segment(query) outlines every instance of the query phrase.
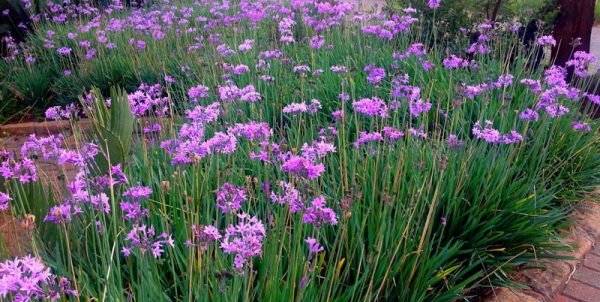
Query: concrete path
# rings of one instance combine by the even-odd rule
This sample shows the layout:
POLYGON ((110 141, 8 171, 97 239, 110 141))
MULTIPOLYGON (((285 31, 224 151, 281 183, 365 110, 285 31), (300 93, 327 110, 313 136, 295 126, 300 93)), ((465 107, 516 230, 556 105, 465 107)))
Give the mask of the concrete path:
POLYGON ((595 55, 598 59, 597 63, 595 65, 595 69, 599 69, 600 67, 600 25, 593 26, 592 33, 590 47, 590 52, 595 55))

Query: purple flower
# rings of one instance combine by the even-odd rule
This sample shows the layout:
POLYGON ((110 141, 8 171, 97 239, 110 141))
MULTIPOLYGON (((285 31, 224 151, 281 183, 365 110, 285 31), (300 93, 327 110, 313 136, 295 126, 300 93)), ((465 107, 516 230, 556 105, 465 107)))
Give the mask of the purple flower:
POLYGON ((405 136, 404 132, 398 129, 387 126, 383 128, 382 131, 384 133, 385 139, 391 143, 396 141, 401 138, 405 136))
POLYGON ((440 7, 440 4, 441 0, 429 0, 428 3, 428 7, 432 9, 436 9, 440 7))
POLYGON ((369 73, 368 74, 367 81, 371 84, 376 85, 380 83, 385 77, 386 73, 384 68, 376 68, 373 63, 364 68, 364 71, 369 73))
POLYGON ((25 62, 29 64, 33 64, 36 60, 36 58, 30 55, 29 55, 25 58, 25 62))
POLYGON ((143 130, 144 134, 154 133, 159 132, 162 130, 162 126, 158 123, 153 124, 148 126, 145 126, 143 130))
POLYGON ((453 134, 450 134, 446 141, 446 145, 450 148, 454 149, 457 148, 461 148, 464 144, 464 142, 462 140, 458 139, 457 135, 453 134))
POLYGON ((346 73, 348 70, 346 66, 331 66, 330 69, 332 72, 337 73, 346 73))
POLYGON ((67 47, 57 48, 57 53, 61 55, 66 56, 70 55, 72 51, 72 49, 67 47))
POLYGON ((283 191, 283 195, 279 195, 274 192, 271 192, 270 197, 272 202, 276 202, 282 205, 287 204, 290 208, 290 212, 293 213, 303 210, 304 206, 299 191, 291 184, 280 180, 279 185, 283 191))
POLYGON ((252 121, 244 124, 236 124, 228 129, 228 133, 235 135, 236 137, 243 136, 253 141, 264 141, 268 139, 272 135, 272 131, 269 127, 267 123, 260 123, 252 121))
POLYGON ((597 63, 597 58, 592 54, 582 51, 576 51, 573 56, 573 58, 565 63, 566 66, 573 66, 575 74, 581 77, 586 77, 589 75, 587 66, 593 64, 597 63))
POLYGON ((300 103, 292 103, 288 105, 285 106, 282 110, 283 113, 295 114, 307 112, 312 113, 314 113, 319 112, 317 111, 321 109, 321 104, 318 100, 314 99, 308 105, 304 102, 300 103))
POLYGON ((262 241, 266 232, 262 222, 255 217, 251 217, 247 214, 241 213, 237 215, 239 219, 238 225, 229 225, 224 235, 220 246, 225 254, 235 254, 234 263, 234 268, 239 271, 242 271, 246 263, 253 257, 260 257, 262 254, 262 241))
POLYGON ((354 144, 357 149, 361 147, 363 145, 369 143, 377 143, 375 142, 383 141, 383 136, 378 132, 372 132, 370 133, 363 131, 359 133, 359 137, 357 141, 354 144))
POLYGON ((316 164, 304 157, 298 156, 293 156, 281 165, 281 170, 288 173, 295 174, 301 177, 310 179, 314 179, 319 177, 325 170, 325 166, 321 163, 316 164))
POLYGON ((321 163, 314 163, 308 159, 304 157, 298 156, 293 156, 281 165, 281 170, 288 173, 295 174, 301 177, 310 179, 314 179, 319 177, 325 170, 325 166, 321 163))
POLYGON ((493 122, 486 120, 485 123, 486 124, 485 128, 482 128, 479 121, 475 123, 472 132, 476 138, 485 140, 487 142, 496 144, 501 143, 506 144, 510 144, 519 142, 523 140, 523 137, 517 132, 513 130, 508 134, 502 134, 497 130, 493 128, 493 122))
POLYGON ((295 73, 309 73, 311 70, 309 66, 305 65, 299 65, 292 68, 294 69, 292 71, 295 73))
POLYGON ((528 89, 533 93, 538 93, 542 91, 542 87, 540 82, 539 80, 527 79, 523 79, 519 82, 522 84, 527 85, 528 89))
POLYGON ((495 88, 507 87, 512 84, 513 80, 514 77, 512 75, 508 74, 506 75, 500 75, 497 82, 492 84, 492 86, 497 87, 495 88))
POLYGON ((423 138, 423 139, 427 137, 427 133, 424 131, 424 127, 422 124, 418 129, 410 127, 408 131, 412 136, 417 137, 423 138))
POLYGON ((537 121, 539 118, 539 116, 537 112, 536 111, 529 108, 527 108, 519 115, 520 119, 526 120, 537 121))
POLYGON ((262 52, 259 55, 260 58, 267 59, 278 58, 283 56, 283 53, 280 51, 276 49, 272 50, 270 50, 262 52))
POLYGON ((188 96, 193 99, 192 100, 193 102, 197 102, 199 98, 207 98, 209 95, 209 88, 203 85, 199 85, 194 87, 193 87, 188 90, 188 96))
POLYGON ((8 298, 12 301, 29 301, 33 300, 38 301, 57 301, 64 297, 60 295, 77 295, 77 291, 73 290, 69 281, 65 278, 57 276, 51 273, 50 269, 43 264, 39 259, 31 256, 25 256, 11 260, 6 260, 0 264, 0 299, 8 298))
MULTIPOLYGON (((575 131, 580 131, 586 133, 591 131, 591 129, 590 125, 586 122, 573 122, 572 126, 575 131)), ((1 198, 0 200, 0 205, 1 203, 1 198)))
POLYGON ((141 51, 145 50, 146 48, 146 42, 142 40, 138 40, 136 44, 136 49, 140 50, 141 51))
POLYGON ((220 86, 218 89, 220 99, 225 102, 232 103, 239 101, 251 102, 255 102, 261 100, 261 95, 255 89, 254 85, 249 85, 241 89, 234 84, 229 82, 228 86, 220 86))
POLYGON ((152 226, 148 228, 146 225, 137 225, 132 228, 126 236, 125 240, 129 245, 129 247, 123 247, 121 250, 125 257, 130 255, 134 248, 138 248, 144 256, 146 251, 151 251, 154 258, 160 257, 164 252, 164 247, 169 246, 174 247, 174 242, 171 235, 164 233, 157 236, 154 227, 152 226))
POLYGON ((235 51, 225 44, 221 44, 223 45, 219 45, 216 49, 222 57, 229 57, 234 55, 235 53, 235 51))
POLYGON ((93 58, 94 57, 96 53, 96 49, 92 48, 93 49, 89 49, 86 54, 84 58, 86 59, 84 60, 89 60, 93 58))
POLYGON ((413 116, 417 117, 422 113, 426 113, 431 109, 432 105, 430 102, 425 102, 421 99, 419 99, 415 101, 411 100, 409 102, 410 112, 413 116))
POLYGON ((444 67, 450 70, 469 67, 469 62, 454 55, 450 55, 452 56, 449 58, 444 59, 443 62, 444 67))
POLYGON ((231 154, 236 150, 237 142, 236 137, 232 134, 228 133, 228 134, 221 132, 216 132, 213 137, 206 141, 203 145, 213 153, 231 154))
POLYGON ((128 185, 129 183, 129 181, 126 176, 123 172, 121 166, 120 162, 119 164, 116 165, 111 167, 111 176, 113 176, 114 182, 117 183, 123 183, 128 185))
POLYGON ((73 215, 80 213, 81 209, 75 206, 68 204, 59 204, 50 208, 47 215, 45 216, 44 221, 48 222, 52 222, 58 224, 69 223, 72 219, 73 215))
POLYGON ((424 44, 422 43, 415 43, 411 45, 405 53, 394 53, 392 57, 398 59, 402 60, 410 57, 414 55, 418 57, 422 57, 426 54, 426 50, 424 44))
POLYGON ((247 65, 246 65, 241 64, 234 67, 234 74, 236 75, 240 75, 249 72, 249 69, 247 65))
POLYGON ((1 192, 0 193, 0 211, 4 211, 8 210, 9 206, 9 201, 13 200, 12 199, 8 194, 1 192))
POLYGON ((312 224, 316 227, 320 227, 321 225, 326 224, 336 225, 338 221, 337 216, 333 210, 324 206, 326 205, 325 198, 320 196, 312 200, 311 206, 305 209, 303 216, 303 222, 312 224))
POLYGON ((335 146, 331 143, 322 140, 320 141, 316 141, 311 145, 304 143, 301 149, 302 151, 302 156, 312 161, 325 157, 327 154, 336 152, 335 146))
POLYGON ((551 35, 548 35, 544 36, 540 36, 537 41, 537 44, 541 46, 550 45, 552 46, 556 46, 556 41, 551 35))
POLYGON ((216 207, 221 208, 222 213, 226 213, 230 212, 235 213, 241 208, 241 204, 246 201, 246 192, 244 188, 235 186, 235 185, 229 183, 225 183, 216 191, 217 201, 216 207))
POLYGON ((152 193, 152 189, 148 187, 140 186, 139 185, 130 188, 121 195, 124 197, 129 198, 134 201, 138 201, 149 198, 149 197, 152 193))
POLYGON ((194 236, 194 242, 189 241, 185 243, 187 247, 196 246, 200 247, 201 250, 205 251, 208 247, 209 244, 222 238, 222 237, 217 228, 213 226, 209 225, 205 226, 201 225, 197 226, 193 224, 191 228, 194 236))
POLYGON ((473 100, 475 97, 481 94, 487 90, 488 89, 488 85, 486 84, 478 84, 480 85, 470 86, 466 86, 465 89, 465 93, 469 99, 473 100))
POLYGON ((60 119, 61 117, 61 110, 60 106, 56 106, 46 109, 45 116, 46 114, 46 119, 53 121, 56 121, 60 119))
POLYGON ((315 238, 311 237, 307 237, 305 240, 305 241, 308 245, 309 249, 309 258, 313 257, 312 256, 312 255, 317 254, 324 251, 324 249, 318 242, 315 238))
POLYGON ((323 45, 324 44, 324 40, 322 36, 320 36, 316 35, 318 36, 313 36, 310 40, 310 44, 311 48, 316 49, 320 49, 323 45))
POLYGON ((149 216, 149 209, 141 209, 141 204, 137 201, 132 202, 122 201, 120 204, 121 211, 123 212, 123 219, 128 220, 133 220, 136 224, 140 222, 142 218, 149 216))
POLYGON ((249 51, 253 48, 254 42, 253 40, 246 39, 243 43, 238 46, 238 49, 239 51, 244 53, 249 51))
POLYGON ((388 117, 388 108, 385 102, 377 97, 371 98, 364 98, 359 100, 352 103, 353 108, 358 112, 366 115, 373 116, 379 116, 383 118, 388 117))

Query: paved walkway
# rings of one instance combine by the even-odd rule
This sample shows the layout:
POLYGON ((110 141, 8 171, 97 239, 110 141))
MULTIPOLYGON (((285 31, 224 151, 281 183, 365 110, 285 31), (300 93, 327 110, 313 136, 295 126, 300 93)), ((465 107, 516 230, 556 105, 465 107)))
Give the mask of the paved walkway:
POLYGON ((590 52, 595 55, 598 59, 597 63, 595 64, 597 68, 600 68, 600 25, 597 25, 593 27, 592 31, 590 47, 590 52))
MULTIPOLYGON (((597 242, 591 253, 586 256, 584 260, 579 264, 563 290, 562 294, 556 297, 553 302, 600 302, 600 242, 597 242)), ((596 68, 600 68, 600 26, 595 26, 592 31, 590 47, 590 52, 596 56, 599 60, 596 64, 596 68)))
POLYGON ((571 278, 564 289, 562 294, 555 298, 553 302, 600 302, 600 243, 596 243, 596 245, 592 251, 585 258, 583 262, 579 264, 571 278))

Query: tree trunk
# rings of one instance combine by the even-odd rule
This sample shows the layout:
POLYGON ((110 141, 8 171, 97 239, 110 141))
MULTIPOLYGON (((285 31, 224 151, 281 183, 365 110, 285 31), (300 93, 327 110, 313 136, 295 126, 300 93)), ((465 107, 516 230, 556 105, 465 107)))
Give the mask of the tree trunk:
MULTIPOLYGON (((594 18, 594 14, 595 0, 557 0, 557 4, 560 9, 557 19, 554 25, 554 34, 557 44, 552 50, 552 56, 555 60, 555 65, 564 66, 565 62, 570 59, 571 54, 577 51, 581 51, 590 52, 590 47, 591 31, 593 26, 594 18), (578 42, 574 43, 574 41, 579 38, 578 42)), ((570 81, 573 74, 573 68, 569 68, 568 73, 567 80, 570 81)))

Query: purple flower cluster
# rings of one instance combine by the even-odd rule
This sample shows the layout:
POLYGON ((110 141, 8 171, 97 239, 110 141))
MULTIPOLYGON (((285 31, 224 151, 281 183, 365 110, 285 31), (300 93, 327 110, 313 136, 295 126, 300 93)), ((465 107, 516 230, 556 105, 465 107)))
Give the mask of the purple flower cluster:
POLYGON ((300 156, 292 156, 281 165, 281 170, 285 172, 309 179, 315 179, 319 177, 325 170, 324 164, 320 163, 316 163, 304 157, 300 156))
POLYGON ((154 226, 147 227, 146 225, 139 225, 133 227, 128 233, 124 239, 128 243, 128 247, 124 246, 121 250, 124 256, 129 256, 134 250, 136 248, 140 251, 142 255, 149 251, 151 251, 154 258, 159 258, 164 252, 164 247, 169 246, 174 247, 174 242, 171 235, 163 233, 157 236, 155 231, 154 226))
POLYGON ((360 113, 371 116, 379 116, 384 118, 388 117, 388 106, 383 100, 376 97, 371 98, 364 98, 359 100, 352 103, 354 110, 360 113))
POLYGON ((206 226, 198 225, 200 226, 192 225, 191 229, 193 234, 194 241, 188 240, 185 245, 188 247, 197 246, 203 251, 207 250, 210 243, 217 241, 222 238, 222 237, 219 231, 216 227, 210 225, 206 226))
POLYGON ((430 102, 425 102, 421 99, 415 100, 417 101, 410 100, 409 103, 410 112, 413 116, 417 117, 421 115, 421 113, 426 113, 431 109, 432 105, 430 102))
POLYGON ((39 259, 31 256, 25 256, 11 260, 6 260, 0 264, 0 298, 3 300, 7 298, 12 301, 27 301, 36 300, 57 301, 62 299, 64 295, 71 295, 75 296, 78 294, 76 290, 72 289, 70 281, 65 278, 56 276, 51 273, 50 269, 43 264, 39 259))
POLYGON ((375 132, 368 133, 370 132, 368 132, 363 131, 359 133, 359 137, 355 143, 354 144, 357 149, 366 144, 371 143, 376 143, 380 141, 383 141, 383 137, 381 133, 375 132))
POLYGON ((380 83, 386 76, 386 73, 384 68, 378 68, 376 67, 372 64, 368 65, 364 68, 364 71, 368 73, 367 81, 371 84, 376 85, 380 83))
POLYGON ((493 122, 486 120, 485 123, 485 128, 482 128, 479 121, 475 123, 474 127, 472 128, 472 132, 475 137, 483 140, 490 143, 499 144, 511 144, 520 142, 523 140, 523 136, 516 131, 512 130, 509 134, 502 134, 497 130, 493 128, 493 122))
POLYGON ((128 95, 128 97, 132 112, 135 117, 141 117, 146 115, 151 112, 158 116, 165 116, 168 110, 168 97, 162 97, 163 89, 160 84, 150 85, 142 83, 137 91, 128 95))
POLYGON ((13 200, 12 199, 9 195, 3 192, 0 192, 0 211, 4 211, 8 210, 9 206, 9 201, 13 200))
POLYGON ((71 105, 68 105, 63 108, 59 106, 57 106, 51 107, 46 110, 45 115, 46 119, 51 120, 71 119, 77 117, 79 114, 79 109, 73 104, 69 104, 71 105))
POLYGON ((251 258, 262 256, 262 242, 266 232, 262 222, 255 217, 251 217, 247 214, 241 213, 237 215, 239 219, 238 225, 229 225, 226 230, 225 234, 220 245, 221 249, 227 254, 234 254, 234 268, 239 271, 243 270, 244 266, 248 263, 251 258))
POLYGON ((530 108, 526 108, 525 110, 520 113, 519 117, 524 120, 526 120, 537 121, 539 118, 539 114, 534 110, 530 108))
POLYGON ((304 102, 300 103, 292 103, 285 106, 282 110, 283 113, 293 114, 306 113, 314 113, 318 112, 321 108, 321 102, 316 99, 312 99, 309 105, 304 102))
POLYGON ((581 77, 586 77, 589 75, 587 66, 597 63, 597 58, 593 54, 582 51, 576 51, 573 56, 573 58, 565 63, 566 66, 570 66, 574 67, 574 73, 581 77))
POLYGON ((336 225, 338 221, 336 213, 330 208, 327 208, 325 199, 323 196, 319 196, 311 201, 311 206, 306 208, 303 215, 303 222, 312 224, 316 227, 319 227, 324 224, 336 225))
POLYGON ((548 35, 544 36, 540 36, 537 40, 537 44, 541 46, 550 45, 552 46, 556 46, 556 41, 552 36, 548 35))
POLYGON ((226 86, 222 86, 218 87, 219 98, 223 101, 229 103, 234 103, 239 101, 248 102, 256 102, 261 100, 261 95, 255 89, 254 85, 249 85, 245 87, 240 89, 234 83, 230 83, 226 86))
POLYGON ((440 4, 441 0, 429 0, 428 3, 428 7, 432 9, 436 9, 440 7, 440 4))
POLYGON ((193 87, 188 90, 188 96, 191 98, 192 102, 198 103, 199 99, 206 98, 209 96, 209 88, 203 85, 199 85, 194 87, 193 87))
POLYGON ((283 191, 283 194, 279 195, 273 191, 269 194, 272 201, 280 204, 281 205, 288 205, 291 213, 295 213, 303 210, 304 206, 299 191, 291 184, 280 180, 279 185, 283 191))
POLYGON ((37 181, 38 177, 37 172, 37 168, 33 160, 26 158, 19 160, 13 160, 9 157, 5 157, 7 158, 0 163, 0 176, 6 179, 15 179, 22 183, 27 183, 37 181))
POLYGON ((241 208, 242 203, 246 201, 246 192, 244 188, 235 186, 235 185, 228 183, 224 183, 216 192, 216 201, 217 199, 216 207, 221 209, 222 213, 226 213, 230 212, 235 213, 241 208))
POLYGON ((457 135, 453 134, 450 134, 446 141, 446 145, 450 148, 454 149, 456 148, 460 148, 464 145, 464 141, 458 139, 457 135))
POLYGON ((390 20, 380 20, 380 24, 374 24, 366 25, 362 27, 362 32, 367 35, 373 35, 379 37, 380 39, 393 40, 397 35, 401 33, 405 33, 409 32, 412 24, 418 22, 418 19, 412 16, 411 14, 417 11, 413 9, 405 9, 404 11, 407 15, 398 15, 396 14, 392 15, 390 20))
POLYGON ((318 243, 317 239, 316 239, 312 237, 307 237, 305 240, 305 241, 308 245, 309 249, 309 258, 310 258, 314 255, 320 253, 324 251, 324 248, 318 243))
POLYGON ((238 46, 238 50, 243 53, 248 52, 252 49, 254 44, 254 40, 245 39, 244 43, 243 43, 238 46))

